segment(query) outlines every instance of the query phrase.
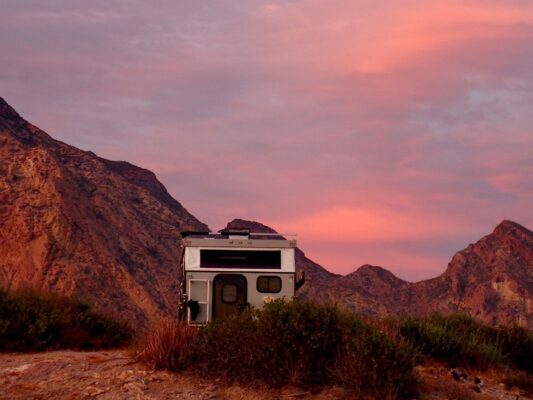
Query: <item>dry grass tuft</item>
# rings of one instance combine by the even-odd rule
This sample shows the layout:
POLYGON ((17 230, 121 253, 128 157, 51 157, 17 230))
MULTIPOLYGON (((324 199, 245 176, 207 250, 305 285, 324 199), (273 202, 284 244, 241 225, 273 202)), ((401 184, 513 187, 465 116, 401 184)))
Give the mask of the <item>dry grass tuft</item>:
POLYGON ((139 348, 136 355, 136 359, 153 369, 166 369, 175 371, 185 369, 189 362, 190 348, 196 336, 198 328, 189 326, 185 323, 169 319, 165 319, 158 322, 151 328, 140 343, 139 348))

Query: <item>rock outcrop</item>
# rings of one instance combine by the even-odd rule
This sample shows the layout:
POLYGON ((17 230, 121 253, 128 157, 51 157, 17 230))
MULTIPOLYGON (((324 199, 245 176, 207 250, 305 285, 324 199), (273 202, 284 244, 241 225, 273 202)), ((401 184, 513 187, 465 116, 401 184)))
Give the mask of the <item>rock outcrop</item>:
POLYGON ((413 307, 406 310, 418 313, 436 309, 446 312, 459 311, 466 312, 489 323, 517 323, 524 326, 533 327, 533 232, 515 222, 503 221, 488 235, 455 254, 442 275, 433 279, 416 283, 412 286, 413 298, 417 299, 413 307))

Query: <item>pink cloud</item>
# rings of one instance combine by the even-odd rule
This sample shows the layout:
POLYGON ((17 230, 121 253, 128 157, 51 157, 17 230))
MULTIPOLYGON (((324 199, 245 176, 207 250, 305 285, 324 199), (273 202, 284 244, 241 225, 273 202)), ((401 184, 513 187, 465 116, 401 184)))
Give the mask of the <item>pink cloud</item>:
POLYGON ((299 231, 303 236, 311 237, 318 241, 339 243, 350 242, 370 242, 396 240, 412 240, 445 237, 472 229, 466 221, 453 220, 444 215, 434 214, 414 209, 377 207, 368 206, 359 208, 337 207, 324 210, 296 219, 291 219, 272 221, 273 225, 284 231, 299 231))
POLYGON ((531 175, 526 176, 516 173, 504 173, 491 176, 488 179, 491 185, 498 190, 504 192, 513 193, 522 191, 522 189, 526 189, 531 190, 533 185, 532 184, 532 179, 531 175))
POLYGON ((174 196, 214 229, 237 217, 259 220, 277 229, 298 232, 308 254, 335 270, 346 272, 365 262, 380 264, 413 278, 443 269, 454 251, 491 230, 504 217, 531 224, 530 205, 533 201, 530 119, 533 94, 533 6, 527 2, 412 0, 384 3, 360 1, 252 2, 218 3, 206 8, 185 0, 152 7, 145 2, 111 3, 105 7, 60 1, 44 14, 38 2, 7 2, 0 18, 0 93, 28 119, 63 140, 106 157, 125 159, 156 171, 174 196))

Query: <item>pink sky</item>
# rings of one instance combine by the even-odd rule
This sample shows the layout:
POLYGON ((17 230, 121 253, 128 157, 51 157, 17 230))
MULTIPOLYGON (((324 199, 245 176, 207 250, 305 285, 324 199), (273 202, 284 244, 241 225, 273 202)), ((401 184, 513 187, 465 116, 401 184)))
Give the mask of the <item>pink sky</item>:
POLYGON ((533 131, 533 4, 529 1, 413 1, 389 2, 361 1, 163 1, 99 2, 55 1, 45 7, 42 2, 4 1, 0 6, 0 94, 26 118, 59 139, 111 159, 122 159, 153 170, 175 198, 214 230, 234 218, 255 219, 280 231, 295 232, 306 255, 335 272, 348 273, 365 263, 381 265, 405 279, 418 280, 442 273, 454 252, 490 232, 501 219, 513 219, 529 228, 533 227, 533 131))

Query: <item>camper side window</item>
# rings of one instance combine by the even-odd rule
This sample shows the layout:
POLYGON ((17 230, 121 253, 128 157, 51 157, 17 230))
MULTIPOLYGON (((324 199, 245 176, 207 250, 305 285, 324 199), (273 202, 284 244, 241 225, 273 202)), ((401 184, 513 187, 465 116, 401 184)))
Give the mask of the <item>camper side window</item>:
POLYGON ((282 282, 280 277, 276 276, 260 276, 257 280, 257 290, 262 293, 280 293, 282 286, 282 282))

